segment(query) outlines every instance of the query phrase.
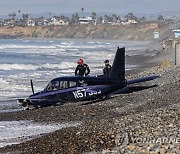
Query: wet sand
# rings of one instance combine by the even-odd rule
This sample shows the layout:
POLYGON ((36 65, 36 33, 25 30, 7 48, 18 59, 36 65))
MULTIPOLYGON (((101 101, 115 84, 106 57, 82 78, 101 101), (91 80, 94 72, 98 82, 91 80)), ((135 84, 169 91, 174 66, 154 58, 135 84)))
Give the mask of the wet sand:
POLYGON ((128 79, 150 75, 158 75, 161 77, 152 81, 131 86, 129 93, 113 95, 110 99, 102 101, 87 103, 70 103, 59 106, 54 106, 38 109, 14 112, 6 113, 0 113, 0 121, 26 120, 30 120, 37 122, 49 124, 53 122, 56 123, 64 123, 81 122, 81 125, 61 129, 23 143, 0 148, 0 153, 43 153, 108 153, 176 153, 180 153, 180 99, 179 95, 180 91, 180 75, 179 71, 180 67, 174 66, 167 68, 160 68, 159 65, 164 58, 168 58, 172 65, 173 61, 171 61, 172 55, 169 51, 162 51, 158 48, 157 51, 153 50, 146 51, 157 53, 153 56, 146 56, 126 57, 127 60, 133 64, 139 64, 141 67, 137 69, 128 71, 126 73, 126 78, 128 79))

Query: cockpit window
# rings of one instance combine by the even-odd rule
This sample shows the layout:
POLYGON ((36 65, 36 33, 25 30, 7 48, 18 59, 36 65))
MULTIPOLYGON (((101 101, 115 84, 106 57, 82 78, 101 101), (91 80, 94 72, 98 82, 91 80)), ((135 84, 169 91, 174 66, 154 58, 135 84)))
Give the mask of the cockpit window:
POLYGON ((60 81, 60 89, 63 89, 68 88, 68 81, 60 81))
POLYGON ((77 85, 75 81, 52 81, 48 84, 47 89, 47 91, 53 91, 57 90, 64 89, 71 87, 75 87, 77 85))
POLYGON ((47 87, 47 91, 52 91, 59 90, 60 87, 59 82, 60 81, 52 81, 54 82, 50 82, 47 87))
POLYGON ((69 87, 75 87, 77 85, 75 81, 69 81, 69 87))

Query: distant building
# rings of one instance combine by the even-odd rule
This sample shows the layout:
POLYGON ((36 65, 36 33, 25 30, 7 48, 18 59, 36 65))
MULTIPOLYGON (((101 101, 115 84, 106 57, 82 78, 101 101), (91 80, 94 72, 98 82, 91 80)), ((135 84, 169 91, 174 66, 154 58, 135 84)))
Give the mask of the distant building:
POLYGON ((2 26, 13 26, 14 24, 12 20, 10 19, 5 19, 2 24, 4 25, 2 26))
POLYGON ((4 22, 4 20, 2 19, 0 19, 0 26, 3 26, 4 22))
POLYGON ((23 19, 20 19, 16 21, 15 26, 24 26, 22 27, 27 26, 27 21, 23 19))
POLYGON ((43 22, 44 27, 45 26, 48 26, 48 20, 45 19, 43 22))
POLYGON ((159 32, 154 32, 154 37, 155 39, 159 38, 159 32))
MULTIPOLYGON (((41 18, 30 19, 34 22, 35 22, 35 26, 44 26, 44 23, 46 19, 43 18, 45 17, 39 17, 41 18)), ((34 23, 32 23, 33 24, 34 26, 34 23)))
POLYGON ((33 26, 31 27, 35 26, 35 21, 33 21, 33 20, 28 18, 27 22, 27 26, 33 26))
POLYGON ((94 19, 91 18, 93 17, 80 17, 79 19, 79 23, 82 24, 86 24, 95 23, 94 19))
POLYGON ((121 23, 122 25, 126 25, 135 24, 138 22, 133 19, 129 19, 127 20, 122 20, 121 23))
POLYGON ((56 17, 54 17, 50 19, 49 25, 64 25, 68 24, 68 23, 61 19, 62 18, 56 17))
POLYGON ((175 37, 175 38, 179 38, 180 36, 180 29, 176 30, 173 30, 175 37))
POLYGON ((136 24, 138 22, 133 19, 130 19, 126 22, 129 24, 136 24))

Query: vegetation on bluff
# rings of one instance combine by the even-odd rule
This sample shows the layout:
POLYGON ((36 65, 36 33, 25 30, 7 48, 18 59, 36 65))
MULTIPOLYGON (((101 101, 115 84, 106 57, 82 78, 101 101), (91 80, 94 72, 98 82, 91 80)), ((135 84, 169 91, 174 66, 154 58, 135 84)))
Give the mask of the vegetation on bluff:
POLYGON ((74 25, 52 26, 47 26, 49 27, 42 26, 26 27, 16 26, 12 27, 10 26, 6 26, 0 27, 0 38, 76 38, 80 39, 84 38, 91 39, 108 39, 129 40, 152 40, 154 37, 153 33, 157 31, 158 32, 160 33, 160 38, 166 37, 166 35, 170 36, 172 33, 168 25, 168 24, 161 23, 155 22, 143 22, 145 23, 141 23, 126 25, 111 25, 107 24, 99 25, 74 25))

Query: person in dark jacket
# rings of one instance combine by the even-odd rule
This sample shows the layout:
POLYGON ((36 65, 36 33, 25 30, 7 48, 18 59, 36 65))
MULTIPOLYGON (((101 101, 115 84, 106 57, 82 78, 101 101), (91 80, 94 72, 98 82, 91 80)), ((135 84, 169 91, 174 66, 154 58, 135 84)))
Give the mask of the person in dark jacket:
POLYGON ((103 74, 105 77, 109 77, 111 72, 111 65, 109 64, 109 60, 105 60, 104 63, 105 63, 105 67, 103 69, 103 74))
POLYGON ((80 58, 77 62, 78 65, 77 66, 75 70, 75 76, 85 76, 89 75, 90 71, 89 66, 82 61, 84 60, 80 58))

